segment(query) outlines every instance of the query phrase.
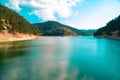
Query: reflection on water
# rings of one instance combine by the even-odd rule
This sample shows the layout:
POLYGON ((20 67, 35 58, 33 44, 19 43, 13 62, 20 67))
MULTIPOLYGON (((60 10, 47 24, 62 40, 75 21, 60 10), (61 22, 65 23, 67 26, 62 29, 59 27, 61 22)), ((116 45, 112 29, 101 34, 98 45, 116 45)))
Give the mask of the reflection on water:
POLYGON ((0 80, 120 80, 119 73, 120 75, 120 62, 119 64, 120 58, 120 42, 116 40, 100 39, 95 38, 91 37, 81 37, 77 36, 79 37, 45 37, 31 41, 18 42, 6 43, 1 43, 0 46, 0 80))
POLYGON ((24 49, 30 46, 28 42, 9 42, 7 43, 0 43, 0 59, 3 59, 10 58, 22 55, 25 53, 25 50, 21 50, 24 49), (24 43, 25 43, 25 44, 24 45, 24 43))

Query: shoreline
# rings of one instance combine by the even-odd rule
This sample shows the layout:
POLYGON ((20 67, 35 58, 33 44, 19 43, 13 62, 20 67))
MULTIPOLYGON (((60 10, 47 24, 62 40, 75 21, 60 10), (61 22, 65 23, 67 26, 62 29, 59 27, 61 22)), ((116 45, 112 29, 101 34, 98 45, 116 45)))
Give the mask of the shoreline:
POLYGON ((109 39, 120 40, 120 37, 118 37, 110 36, 112 37, 108 36, 95 36, 93 37, 100 38, 104 38, 109 39))
POLYGON ((36 37, 32 38, 20 38, 22 39, 18 38, 10 40, 0 40, 0 43, 11 42, 23 41, 32 40, 40 38, 41 37, 36 37))
POLYGON ((36 39, 41 37, 36 35, 30 34, 18 33, 14 33, 14 34, 6 32, 7 33, 3 32, 1 33, 0 34, 0 43, 6 42, 10 42, 23 41, 36 39))

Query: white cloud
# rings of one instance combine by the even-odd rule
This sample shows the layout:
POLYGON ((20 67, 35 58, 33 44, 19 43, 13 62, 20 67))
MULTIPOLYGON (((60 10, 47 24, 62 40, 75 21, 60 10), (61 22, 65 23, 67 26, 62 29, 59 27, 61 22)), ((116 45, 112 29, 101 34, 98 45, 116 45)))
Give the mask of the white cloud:
POLYGON ((32 8, 34 10, 31 10, 30 14, 34 14, 40 18, 42 18, 44 20, 56 20, 56 18, 55 14, 56 14, 60 17, 69 17, 72 13, 72 7, 76 5, 78 2, 82 2, 82 0, 9 0, 9 3, 8 1, 7 6, 17 11, 19 11, 23 9, 19 7, 22 6, 27 6, 32 8))
POLYGON ((10 0, 8 4, 7 2, 6 5, 12 9, 14 9, 18 11, 22 10, 21 9, 19 6, 20 2, 19 0, 10 0))
POLYGON ((74 16, 78 16, 79 14, 79 12, 77 10, 74 14, 76 15, 74 16))

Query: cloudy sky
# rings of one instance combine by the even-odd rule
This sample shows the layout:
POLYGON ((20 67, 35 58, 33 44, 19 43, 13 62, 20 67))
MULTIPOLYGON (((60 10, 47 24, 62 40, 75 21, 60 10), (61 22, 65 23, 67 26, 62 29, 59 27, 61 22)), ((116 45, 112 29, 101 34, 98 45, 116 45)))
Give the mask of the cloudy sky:
POLYGON ((120 0, 0 0, 0 3, 12 9, 20 14, 20 15, 25 17, 30 23, 35 23, 42 22, 50 20, 54 20, 62 23, 65 24, 72 26, 79 29, 96 29, 105 26, 107 22, 108 22, 113 19, 119 15, 120 15, 120 0))

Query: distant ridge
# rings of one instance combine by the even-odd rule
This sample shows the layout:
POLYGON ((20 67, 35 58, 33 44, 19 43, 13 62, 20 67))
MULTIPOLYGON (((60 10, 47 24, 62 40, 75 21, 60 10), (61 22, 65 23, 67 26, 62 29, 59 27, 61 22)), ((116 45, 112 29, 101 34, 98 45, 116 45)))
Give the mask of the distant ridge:
POLYGON ((80 35, 78 34, 73 30, 71 29, 72 28, 66 25, 64 25, 58 22, 54 21, 46 21, 48 22, 38 23, 33 24, 34 26, 38 26, 38 27, 41 31, 43 36, 71 36, 80 35))
POLYGON ((83 35, 88 35, 90 34, 88 33, 93 34, 94 31, 90 30, 81 30, 71 27, 67 25, 65 25, 55 21, 46 21, 48 22, 38 23, 33 24, 34 26, 38 26, 38 27, 41 31, 43 36, 70 36, 83 35))

